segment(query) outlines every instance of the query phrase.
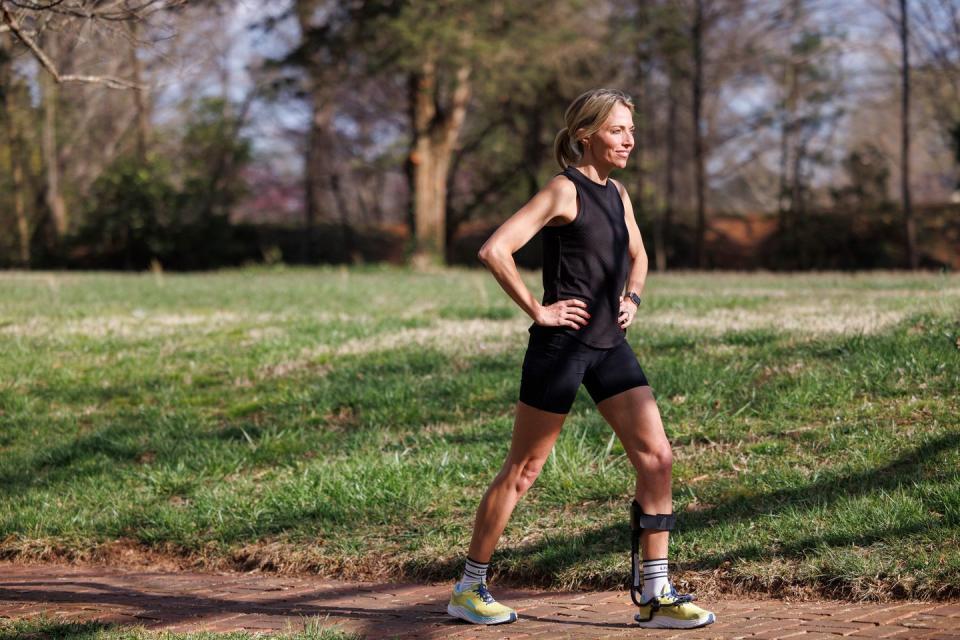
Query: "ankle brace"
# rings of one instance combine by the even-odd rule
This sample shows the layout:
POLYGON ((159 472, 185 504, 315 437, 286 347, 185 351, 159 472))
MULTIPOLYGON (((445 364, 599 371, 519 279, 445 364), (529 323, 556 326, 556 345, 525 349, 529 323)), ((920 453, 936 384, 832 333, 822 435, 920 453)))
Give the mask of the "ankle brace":
POLYGON ((640 504, 635 499, 631 505, 631 557, 632 579, 630 594, 632 600, 637 607, 642 606, 638 594, 641 590, 640 551, 641 536, 644 529, 669 531, 674 529, 675 523, 675 514, 658 514, 652 515, 644 513, 640 504))

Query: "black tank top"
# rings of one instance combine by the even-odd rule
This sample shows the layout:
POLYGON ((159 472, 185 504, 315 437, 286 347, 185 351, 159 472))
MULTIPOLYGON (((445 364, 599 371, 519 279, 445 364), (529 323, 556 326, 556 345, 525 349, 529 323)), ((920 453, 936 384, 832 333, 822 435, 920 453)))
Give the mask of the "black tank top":
POLYGON ((626 333, 617 324, 621 297, 630 266, 628 249, 629 237, 625 221, 625 210, 618 190, 610 179, 605 186, 595 182, 573 167, 569 165, 560 175, 564 175, 575 184, 579 201, 577 216, 572 222, 558 226, 545 226, 542 231, 543 255, 543 305, 549 305, 561 299, 578 299, 586 302, 591 317, 586 326, 578 329, 532 325, 530 332, 564 332, 591 347, 610 348, 622 342, 626 333))

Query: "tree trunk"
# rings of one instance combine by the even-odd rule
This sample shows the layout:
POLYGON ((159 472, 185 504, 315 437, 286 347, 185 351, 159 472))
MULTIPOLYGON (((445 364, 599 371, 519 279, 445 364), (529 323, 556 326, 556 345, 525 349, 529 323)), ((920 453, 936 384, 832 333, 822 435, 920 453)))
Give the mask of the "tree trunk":
POLYGON ((901 189, 906 241, 906 254, 908 267, 913 270, 917 269, 919 265, 916 244, 915 222, 912 208, 910 188, 910 85, 909 34, 907 0, 899 0, 900 14, 900 36, 902 53, 901 140, 901 189))
MULTIPOLYGON (((43 106, 42 151, 45 174, 44 199, 53 220, 55 237, 58 242, 68 233, 69 222, 67 211, 61 191, 60 155, 57 140, 57 111, 59 96, 59 88, 53 77, 47 73, 40 73, 43 106)), ((45 47, 47 55, 55 62, 58 58, 58 35, 53 30, 45 35, 45 47)))
POLYGON ((315 254, 316 236, 316 226, 320 211, 319 188, 325 182, 324 175, 325 152, 329 154, 328 135, 333 116, 333 105, 325 97, 320 87, 320 78, 313 77, 310 90, 311 114, 306 144, 304 163, 305 229, 301 251, 303 262, 314 262, 319 257, 315 254))
MULTIPOLYGON (((637 100, 636 109, 639 116, 635 134, 635 141, 640 140, 643 144, 635 145, 636 181, 636 192, 633 200, 635 213, 643 213, 646 209, 645 197, 647 176, 646 157, 646 148, 653 148, 651 139, 652 135, 647 118, 649 101, 646 95, 646 76, 649 57, 644 42, 646 38, 639 38, 641 43, 637 50, 637 94, 637 100)), ((642 3, 638 8, 638 21, 637 28, 642 34, 646 27, 646 17, 642 3)), ((660 253, 657 244, 657 235, 655 231, 654 246, 655 253, 660 253)), ((655 229, 659 226, 655 224, 655 229)))
POLYGON ((311 117, 305 143, 303 166, 304 223, 304 227, 300 245, 300 256, 301 262, 310 263, 314 261, 314 251, 317 208, 315 191, 313 187, 315 183, 314 168, 315 131, 314 118, 311 117))
MULTIPOLYGON (((792 99, 787 95, 781 114, 782 120, 781 124, 778 195, 778 227, 779 245, 782 259, 787 247, 787 237, 789 232, 790 188, 789 172, 792 124, 792 99)), ((788 61, 784 66, 784 80, 787 87, 792 86, 791 82, 792 64, 788 61)))
POLYGON ((350 218, 346 201, 341 186, 340 177, 335 171, 331 171, 329 175, 329 187, 337 207, 343 246, 342 247, 346 262, 351 263, 359 262, 360 258, 360 254, 356 251, 352 228, 350 224, 350 218))
MULTIPOLYGON (((148 143, 150 136, 150 109, 145 90, 137 89, 132 91, 136 118, 136 157, 142 165, 146 163, 148 151, 148 143)), ((130 27, 130 61, 132 72, 132 82, 142 87, 143 66, 138 53, 138 45, 140 33, 140 25, 138 20, 134 20, 129 23, 130 27)))
POLYGON ((23 161, 24 157, 23 147, 16 121, 16 108, 13 95, 13 74, 10 51, 0 39, 0 106, 3 110, 3 120, 5 125, 11 171, 11 197, 17 233, 19 266, 26 268, 30 266, 31 257, 30 234, 30 225, 25 206, 25 185, 23 161))
POLYGON ((692 86, 692 110, 696 191, 696 222, 695 257, 697 268, 706 268, 705 240, 706 223, 705 206, 705 164, 703 144, 702 124, 703 62, 703 0, 696 0, 695 7, 695 14, 692 31, 692 37, 694 64, 694 70, 692 86))
MULTIPOLYGON (((300 241, 300 260, 304 263, 312 263, 316 260, 315 249, 316 223, 318 215, 318 206, 316 188, 318 183, 317 168, 319 144, 317 125, 321 100, 319 95, 320 85, 316 65, 307 62, 309 104, 311 113, 303 151, 303 186, 304 208, 304 226, 300 241)), ((315 8, 314 0, 296 0, 294 6, 301 34, 301 39, 306 40, 311 28, 311 21, 315 8)))
POLYGON ((648 91, 641 90, 640 101, 643 106, 642 115, 637 138, 644 141, 638 148, 638 170, 637 191, 640 207, 635 211, 643 217, 649 217, 652 223, 653 233, 654 263, 656 270, 661 272, 666 269, 666 252, 664 227, 665 207, 661 207, 661 198, 657 197, 657 190, 655 184, 655 175, 648 163, 648 150, 656 149, 658 141, 654 124, 655 113, 653 101, 647 97, 648 91), (651 191, 650 197, 645 197, 647 190, 651 191))
MULTIPOLYGON (((803 163, 807 156, 807 141, 803 137, 804 129, 801 116, 797 114, 800 102, 800 77, 803 61, 794 50, 793 42, 798 40, 791 40, 789 56, 787 62, 789 81, 787 99, 787 154, 790 196, 788 214, 790 221, 791 256, 794 268, 805 269, 807 265, 806 213, 807 209, 805 181, 803 173, 803 163)), ((792 30, 795 38, 801 38, 807 23, 805 0, 791 0, 790 5, 792 30)))
POLYGON ((662 253, 658 252, 656 257, 658 270, 665 271, 668 265, 668 258, 667 254, 672 240, 672 226, 676 200, 675 175, 677 137, 677 117, 678 113, 677 78, 672 74, 669 81, 668 96, 668 106, 666 136, 665 186, 662 232, 664 249, 662 253))
MULTIPOLYGON (((788 51, 784 67, 783 81, 786 92, 782 112, 779 189, 778 205, 779 213, 778 233, 781 264, 797 267, 797 257, 800 252, 799 224, 798 215, 801 208, 800 177, 800 162, 797 135, 797 104, 799 100, 799 64, 795 57, 792 41, 786 43, 788 51), (790 257, 786 259, 788 252, 790 257)), ((793 31, 799 31, 803 9, 802 0, 790 0, 791 24, 793 31)))
POLYGON ((787 127, 788 123, 784 122, 781 129, 780 154, 780 168, 778 202, 778 214, 777 243, 779 256, 777 260, 778 266, 782 267, 785 265, 788 246, 789 226, 788 180, 787 175, 789 160, 788 154, 789 150, 787 127))
MULTIPOLYGON (((653 117, 653 107, 648 95, 648 77, 651 56, 648 46, 648 38, 641 36, 638 40, 638 46, 636 50, 637 84, 636 100, 637 120, 635 138, 636 188, 633 200, 634 216, 639 220, 651 215, 657 208, 653 198, 647 198, 647 184, 649 180, 646 150, 656 148, 652 123, 653 117)), ((659 215, 653 215, 653 248, 656 264, 660 265, 660 256, 663 250, 661 221, 659 215)), ((647 14, 643 2, 639 2, 637 8, 637 21, 636 28, 639 33, 644 34, 649 30, 647 14)))
POLYGON ((31 259, 30 225, 25 206, 25 185, 23 161, 23 146, 14 119, 14 108, 7 90, 4 90, 4 119, 7 124, 7 133, 10 155, 13 209, 17 227, 19 251, 19 262, 21 267, 29 267, 31 259))
POLYGON ((527 187, 528 199, 533 197, 539 190, 538 172, 544 156, 545 150, 541 135, 543 127, 543 113, 546 106, 538 103, 535 107, 526 111, 527 130, 524 140, 524 170, 527 180, 527 187))
MULTIPOLYGON (((19 265, 27 269, 30 265, 31 259, 30 224, 26 213, 24 199, 24 172, 21 160, 12 158, 13 205, 17 225, 19 248, 19 265)), ((19 141, 15 146, 11 141, 11 154, 19 154, 19 141)))
POLYGON ((442 261, 445 255, 446 190, 453 149, 463 125, 470 93, 469 77, 471 68, 463 66, 457 70, 455 84, 449 105, 441 105, 438 93, 436 63, 428 59, 410 80, 413 138, 410 160, 412 164, 412 187, 414 220, 415 264, 422 266, 429 263, 442 261))
POLYGON ((412 230, 415 246, 415 256, 419 258, 431 252, 439 253, 443 236, 442 219, 438 219, 435 201, 436 194, 433 187, 436 170, 434 166, 433 145, 430 138, 436 107, 435 103, 436 81, 435 66, 428 60, 419 73, 414 74, 410 85, 413 125, 413 148, 410 157, 413 166, 412 177, 413 220, 414 226, 412 230))

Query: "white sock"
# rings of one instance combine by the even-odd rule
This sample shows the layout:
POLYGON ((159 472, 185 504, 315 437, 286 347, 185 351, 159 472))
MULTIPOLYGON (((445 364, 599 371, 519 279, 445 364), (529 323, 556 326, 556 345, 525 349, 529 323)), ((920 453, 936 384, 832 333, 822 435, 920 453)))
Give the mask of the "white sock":
POLYGON ((669 584, 668 575, 668 558, 661 558, 642 561, 642 566, 643 576, 641 602, 646 602, 661 594, 663 588, 669 584))
POLYGON ((471 560, 468 556, 463 575, 460 581, 460 592, 471 586, 477 584, 484 584, 489 563, 481 563, 471 560))

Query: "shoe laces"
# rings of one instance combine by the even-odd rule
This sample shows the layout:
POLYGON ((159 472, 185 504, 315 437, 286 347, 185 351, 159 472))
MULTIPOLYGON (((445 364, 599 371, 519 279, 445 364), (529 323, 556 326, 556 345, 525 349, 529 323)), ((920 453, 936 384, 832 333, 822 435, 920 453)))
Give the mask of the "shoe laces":
POLYGON ((478 595, 486 604, 490 604, 496 601, 486 588, 482 583, 478 585, 476 590, 478 595))
POLYGON ((693 601, 697 598, 691 594, 686 594, 682 595, 678 593, 673 585, 669 583, 670 591, 658 597, 655 597, 643 605, 647 606, 651 606, 654 612, 663 607, 676 607, 693 601), (660 599, 673 598, 671 602, 662 602, 660 599))
POLYGON ((694 601, 696 599, 694 595, 690 594, 686 594, 682 595, 678 593, 672 584, 670 586, 670 591, 668 595, 672 596, 674 600, 671 604, 666 606, 677 606, 694 601))

